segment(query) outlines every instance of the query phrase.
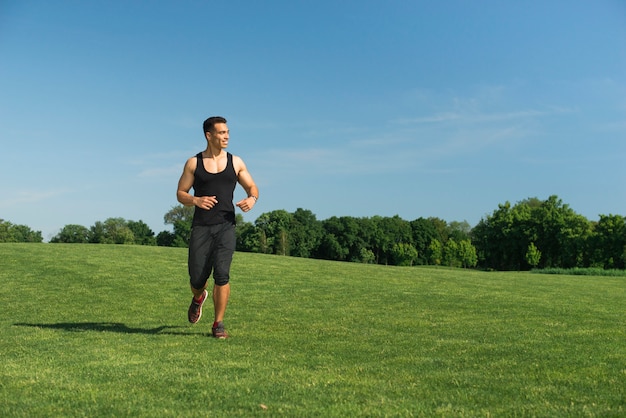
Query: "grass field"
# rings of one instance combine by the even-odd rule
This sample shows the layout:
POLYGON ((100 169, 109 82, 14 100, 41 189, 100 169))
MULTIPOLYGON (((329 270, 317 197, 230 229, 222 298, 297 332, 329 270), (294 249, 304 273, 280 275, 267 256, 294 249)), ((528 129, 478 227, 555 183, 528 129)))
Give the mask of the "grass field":
POLYGON ((186 316, 189 300, 185 249, 132 246, 61 244, 0 244, 0 417, 68 416, 153 417, 216 416, 427 416, 460 417, 531 416, 617 417, 626 415, 626 282, 624 278, 485 272, 437 268, 376 266, 243 253, 236 254, 232 270, 232 294, 225 322, 231 338, 225 341, 208 338, 213 314, 209 303, 199 324, 189 325, 186 316))

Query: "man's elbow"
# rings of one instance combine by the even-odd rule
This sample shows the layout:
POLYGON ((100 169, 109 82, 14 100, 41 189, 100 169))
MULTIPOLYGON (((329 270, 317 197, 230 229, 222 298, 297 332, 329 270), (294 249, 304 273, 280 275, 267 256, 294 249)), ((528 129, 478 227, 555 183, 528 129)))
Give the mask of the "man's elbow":
POLYGON ((176 194, 177 200, 177 201, 185 206, 190 206, 193 204, 190 204, 188 199, 186 197, 187 193, 181 192, 183 191, 178 190, 176 194))

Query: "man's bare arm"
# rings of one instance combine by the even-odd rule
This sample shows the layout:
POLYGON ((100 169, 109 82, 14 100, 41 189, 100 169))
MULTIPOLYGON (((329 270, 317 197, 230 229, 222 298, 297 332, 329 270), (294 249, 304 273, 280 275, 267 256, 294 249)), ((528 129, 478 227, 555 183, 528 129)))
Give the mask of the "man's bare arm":
POLYGON ((237 174, 239 184, 243 187, 246 192, 248 197, 237 202, 236 206, 246 212, 253 208, 259 196, 259 191, 252 177, 248 171, 242 159, 238 157, 234 157, 234 163, 237 174))
POLYGON ((177 192, 177 200, 182 204, 186 206, 196 206, 208 210, 214 207, 217 203, 216 196, 206 196, 198 197, 194 196, 189 193, 193 185, 194 179, 194 173, 197 161, 195 157, 191 157, 186 163, 178 183, 177 192))

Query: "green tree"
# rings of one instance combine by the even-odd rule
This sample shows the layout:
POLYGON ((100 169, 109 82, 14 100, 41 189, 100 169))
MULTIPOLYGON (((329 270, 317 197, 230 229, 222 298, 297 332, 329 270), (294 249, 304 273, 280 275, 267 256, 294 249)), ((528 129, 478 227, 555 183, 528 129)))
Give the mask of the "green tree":
POLYGON ((63 227, 60 232, 53 237, 50 242, 53 243, 89 243, 89 236, 90 232, 88 228, 84 226, 75 224, 68 224, 63 227))
POLYGON ((463 268, 471 268, 476 266, 478 261, 476 249, 471 243, 470 239, 462 239, 458 244, 458 258, 463 268))
POLYGON ((323 221, 322 224, 324 234, 316 253, 318 258, 340 261, 361 261, 362 249, 367 247, 363 239, 362 222, 353 217, 338 217, 334 216, 323 221))
POLYGON ((284 210, 276 210, 271 212, 262 214, 255 220, 255 225, 259 230, 263 232, 262 239, 264 234, 267 243, 267 252, 279 255, 290 255, 290 243, 289 230, 292 223, 292 214, 284 210))
POLYGON ((183 221, 191 223, 192 222, 195 209, 195 206, 186 206, 179 204, 172 207, 164 216, 164 223, 172 225, 177 221, 183 221))
POLYGON ((127 222, 124 218, 107 218, 104 222, 98 221, 90 228, 89 235, 89 243, 114 244, 134 244, 135 237, 127 222))
POLYGON ((131 229, 129 228, 128 223, 124 218, 109 218, 104 221, 104 231, 105 243, 112 244, 135 244, 135 238, 131 229))
POLYGON ((375 232, 370 239, 370 247, 376 256, 378 264, 393 264, 394 245, 401 243, 406 243, 413 246, 413 235, 410 223, 396 215, 392 217, 387 217, 375 216, 371 218, 371 230, 375 232))
POLYGON ((500 270, 525 270, 531 267, 526 257, 528 246, 532 242, 542 254, 538 267, 558 267, 567 268, 584 265, 586 242, 590 232, 590 224, 585 218, 577 214, 560 200, 557 196, 551 196, 545 201, 533 198, 522 201, 512 207, 509 202, 499 206, 493 214, 481 220, 472 231, 473 242, 476 247, 481 265, 500 270))
POLYGON ((236 216, 236 229, 237 245, 236 247, 237 251, 252 252, 260 252, 259 232, 253 223, 244 221, 243 217, 239 212, 236 216))
POLYGON ((437 233, 437 239, 440 243, 445 244, 449 238, 450 228, 448 224, 445 220, 435 217, 431 217, 427 219, 433 226, 433 227, 437 233))
POLYGON ((11 233, 11 228, 12 224, 9 222, 2 219, 0 219, 0 242, 6 243, 7 242, 14 242, 13 237, 11 233))
POLYGON ((266 254, 270 253, 271 249, 269 245, 268 238, 266 232, 255 225, 256 230, 257 230, 259 245, 259 252, 266 254))
POLYGON ((172 243, 173 247, 187 248, 189 245, 190 236, 191 236, 192 223, 185 220, 178 220, 173 224, 174 234, 174 239, 172 243))
POLYGON ((431 220, 424 218, 419 218, 410 222, 412 232, 413 242, 418 253, 416 264, 425 265, 429 263, 428 254, 429 256, 428 248, 432 240, 437 239, 439 235, 435 226, 431 220))
MULTIPOLYGON (((173 226, 173 231, 174 237, 171 241, 171 246, 178 247, 188 247, 191 231, 195 207, 193 206, 176 205, 169 210, 164 216, 164 223, 173 226)), ((163 235, 162 238, 166 238, 163 235)))
POLYGON ((471 228, 470 224, 466 221, 458 222, 460 221, 453 221, 448 224, 447 231, 448 239, 452 239, 459 243, 464 240, 469 240, 471 233, 471 228))
POLYGON ((169 231, 161 231, 156 237, 156 242, 158 246, 168 247, 172 247, 175 239, 175 234, 169 231))
POLYGON ((404 266, 412 266, 417 258, 418 254, 417 250, 413 245, 406 243, 397 243, 392 246, 391 252, 391 257, 393 265, 404 266))
POLYGON ((44 240, 40 231, 34 231, 29 227, 25 225, 17 225, 7 221, 0 219, 0 242, 29 242, 40 243, 44 240))
POLYGON ((371 264, 375 263, 375 257, 374 253, 370 250, 366 248, 361 248, 360 261, 362 263, 367 264, 371 264))
POLYGON ((429 264, 434 265, 441 265, 443 258, 443 246, 441 242, 437 239, 433 239, 430 243, 428 247, 428 258, 429 264))
POLYGON ((105 228, 104 223, 100 221, 96 221, 90 228, 89 235, 89 243, 106 243, 107 241, 105 237, 105 228))
POLYGON ((541 259, 541 253, 538 249, 533 242, 531 242, 528 247, 526 255, 526 260, 528 264, 532 267, 536 267, 539 263, 541 259))
POLYGON ((291 255, 294 256, 307 258, 312 256, 319 246, 322 238, 323 232, 322 224, 317 220, 315 215, 309 210, 299 208, 291 215, 291 223, 289 227, 289 233, 291 248, 291 255))
POLYGON ((12 230, 12 234, 16 241, 17 242, 23 242, 40 243, 44 240, 40 231, 34 231, 29 227, 25 225, 13 225, 12 230))
POLYGON ((149 226, 142 221, 135 221, 129 220, 127 223, 127 227, 132 231, 134 238, 134 242, 135 244, 152 246, 156 245, 156 240, 154 232, 149 228, 149 226))
POLYGON ((569 268, 582 266, 585 243, 590 233, 590 224, 585 218, 577 214, 567 205, 562 202, 556 195, 551 196, 538 207, 533 210, 533 219, 536 229, 537 238, 535 242, 542 254, 542 260, 538 266, 542 268, 551 267, 569 268))
POLYGON ((618 269, 622 269, 626 268, 626 217, 618 215, 600 215, 600 218, 593 228, 593 232, 590 238, 590 242, 593 249, 591 252, 591 261, 594 265, 609 269, 613 268, 618 269))
POLYGON ((443 245, 443 251, 442 264, 447 266, 454 267, 461 267, 461 262, 459 258, 459 244, 455 241, 451 239, 447 239, 449 240, 443 245))
POLYGON ((326 232, 322 237, 320 244, 316 253, 316 258, 339 261, 345 261, 348 254, 348 248, 343 247, 340 243, 336 236, 332 233, 326 232))
POLYGON ((479 260, 483 266, 500 270, 510 269, 510 264, 509 259, 512 249, 501 247, 508 242, 508 237, 512 222, 511 209, 510 203, 508 201, 504 204, 499 204, 497 209, 489 216, 480 220, 474 228, 472 232, 474 244, 477 248, 479 260))

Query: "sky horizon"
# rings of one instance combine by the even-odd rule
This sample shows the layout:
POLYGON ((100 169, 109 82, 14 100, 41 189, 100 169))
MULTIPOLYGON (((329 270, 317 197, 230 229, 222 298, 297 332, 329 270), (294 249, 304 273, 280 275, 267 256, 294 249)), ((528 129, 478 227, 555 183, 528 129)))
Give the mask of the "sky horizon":
MULTIPOLYGON (((147 223, 155 233, 171 229, 162 218, 176 204, 176 186, 186 160, 206 147, 201 124, 210 115, 226 116, 231 133, 228 151, 242 157, 261 191, 257 206, 243 218, 252 223, 260 214, 276 210, 310 209, 320 221, 333 216, 399 216, 405 220, 433 217, 475 225, 503 204, 556 195, 576 212, 593 221, 608 213, 626 216, 626 3, 621 0, 529 2, 476 1, 416 2, 331 1, 235 1, 213 6, 201 1, 121 1, 99 2, 9 0, 0 3, 0 219, 41 231, 46 242, 69 223, 91 227, 95 222, 118 217, 147 223)), ((241 199, 245 192, 238 186, 234 199, 241 199)))

